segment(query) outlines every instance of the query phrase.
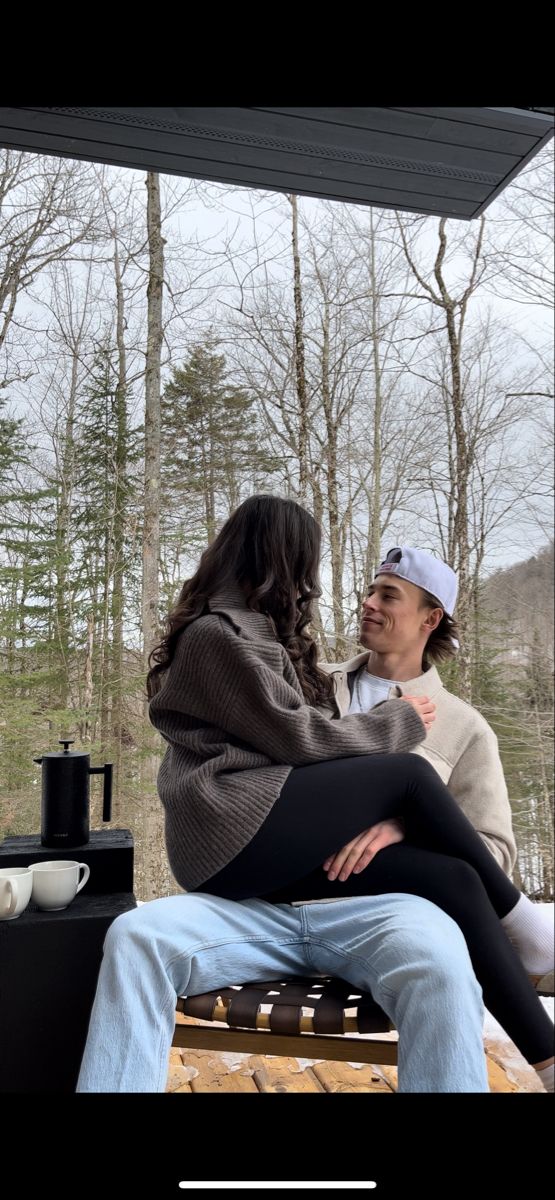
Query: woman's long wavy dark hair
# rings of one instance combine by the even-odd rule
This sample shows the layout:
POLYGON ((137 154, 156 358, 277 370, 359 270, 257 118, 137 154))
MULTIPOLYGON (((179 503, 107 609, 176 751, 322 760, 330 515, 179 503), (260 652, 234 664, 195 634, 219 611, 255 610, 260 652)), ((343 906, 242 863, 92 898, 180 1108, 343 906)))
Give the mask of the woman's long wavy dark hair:
POLYGON ((196 574, 184 583, 177 604, 169 614, 165 636, 149 656, 150 670, 147 679, 147 694, 151 699, 161 687, 161 676, 171 665, 179 636, 184 627, 203 613, 211 596, 230 585, 246 587, 246 603, 251 610, 267 614, 272 620, 277 638, 285 648, 295 670, 306 701, 314 705, 323 704, 334 692, 333 680, 317 666, 317 646, 306 628, 312 618, 312 602, 321 595, 318 576, 321 540, 320 526, 309 512, 293 500, 261 494, 246 499, 229 517, 212 543, 203 553, 196 574))

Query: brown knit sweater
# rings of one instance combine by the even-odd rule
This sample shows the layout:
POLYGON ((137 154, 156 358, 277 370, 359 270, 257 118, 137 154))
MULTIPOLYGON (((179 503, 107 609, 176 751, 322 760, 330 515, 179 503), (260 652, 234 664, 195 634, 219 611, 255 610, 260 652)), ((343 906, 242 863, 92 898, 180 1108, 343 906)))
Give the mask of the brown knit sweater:
POLYGON ((210 599, 210 613, 193 621, 180 635, 174 659, 150 705, 150 718, 168 744, 158 777, 158 789, 165 811, 166 843, 170 865, 177 882, 186 889, 198 888, 236 856, 249 843, 269 813, 293 767, 341 757, 409 750, 426 737, 423 722, 411 705, 397 699, 388 700, 369 713, 350 715, 336 721, 305 702, 294 668, 283 646, 277 641, 268 617, 249 611, 240 589, 231 589, 210 599))

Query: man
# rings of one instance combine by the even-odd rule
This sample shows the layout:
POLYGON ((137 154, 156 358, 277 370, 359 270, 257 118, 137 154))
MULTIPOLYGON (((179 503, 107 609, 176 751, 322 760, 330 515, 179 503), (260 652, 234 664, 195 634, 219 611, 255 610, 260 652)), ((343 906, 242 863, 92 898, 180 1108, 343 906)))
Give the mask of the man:
MULTIPOLYGON (((337 975, 373 995, 399 1031, 399 1092, 488 1092, 482 1036, 483 1010, 481 996, 461 930, 443 911, 420 897, 400 893, 293 904, 271 904, 262 900, 235 902, 197 893, 153 901, 118 918, 109 929, 78 1087, 79 1092, 146 1092, 164 1091, 177 995, 192 995, 238 983, 298 974, 337 975)), ((347 663, 326 666, 336 677, 335 716, 366 710, 392 695, 428 696, 436 705, 436 719, 423 745, 415 751, 429 759, 507 873, 516 859, 507 793, 494 734, 478 712, 444 689, 433 663, 454 653, 456 577, 447 565, 420 550, 396 548, 381 565, 364 602, 360 639, 366 650, 347 663)), ((379 849, 403 837, 395 822, 384 822, 365 833, 324 865, 330 875, 365 865, 379 849)))
MULTIPOLYGON (((427 758, 506 873, 510 875, 517 855, 508 796, 495 733, 479 712, 444 688, 435 664, 456 654, 456 626, 453 616, 457 594, 457 576, 446 563, 419 549, 397 546, 382 562, 363 602, 360 641, 366 650, 345 663, 321 664, 336 680, 335 716, 366 711, 386 699, 401 695, 427 697, 436 704, 435 720, 424 742, 413 751, 427 758)), ((400 827, 394 822, 383 822, 361 835, 324 864, 329 877, 346 879, 353 869, 362 870, 378 850, 403 837, 400 827)))

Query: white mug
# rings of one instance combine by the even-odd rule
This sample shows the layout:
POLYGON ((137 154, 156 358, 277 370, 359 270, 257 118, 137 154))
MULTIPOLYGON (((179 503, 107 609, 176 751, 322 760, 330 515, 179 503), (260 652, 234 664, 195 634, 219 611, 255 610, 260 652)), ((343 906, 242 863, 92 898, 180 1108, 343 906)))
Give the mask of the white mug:
POLYGON ((0 920, 10 920, 19 916, 27 906, 31 897, 33 881, 33 875, 28 867, 8 867, 0 869, 0 920))
POLYGON ((90 869, 88 865, 71 860, 58 860, 30 864, 29 869, 32 874, 32 898, 39 908, 48 911, 56 911, 66 908, 71 902, 79 891, 84 887, 90 876, 90 869), (79 880, 81 868, 84 872, 83 877, 79 880))

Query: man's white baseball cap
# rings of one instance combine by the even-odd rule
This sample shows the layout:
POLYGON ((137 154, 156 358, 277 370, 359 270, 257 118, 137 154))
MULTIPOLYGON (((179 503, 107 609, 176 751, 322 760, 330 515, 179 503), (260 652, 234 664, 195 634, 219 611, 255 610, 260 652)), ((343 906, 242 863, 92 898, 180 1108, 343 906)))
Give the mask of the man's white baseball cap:
POLYGON ((390 550, 376 572, 376 576, 383 574, 393 574, 429 592, 436 598, 446 614, 453 617, 457 597, 458 583, 456 574, 446 563, 427 552, 409 547, 396 547, 390 550))

